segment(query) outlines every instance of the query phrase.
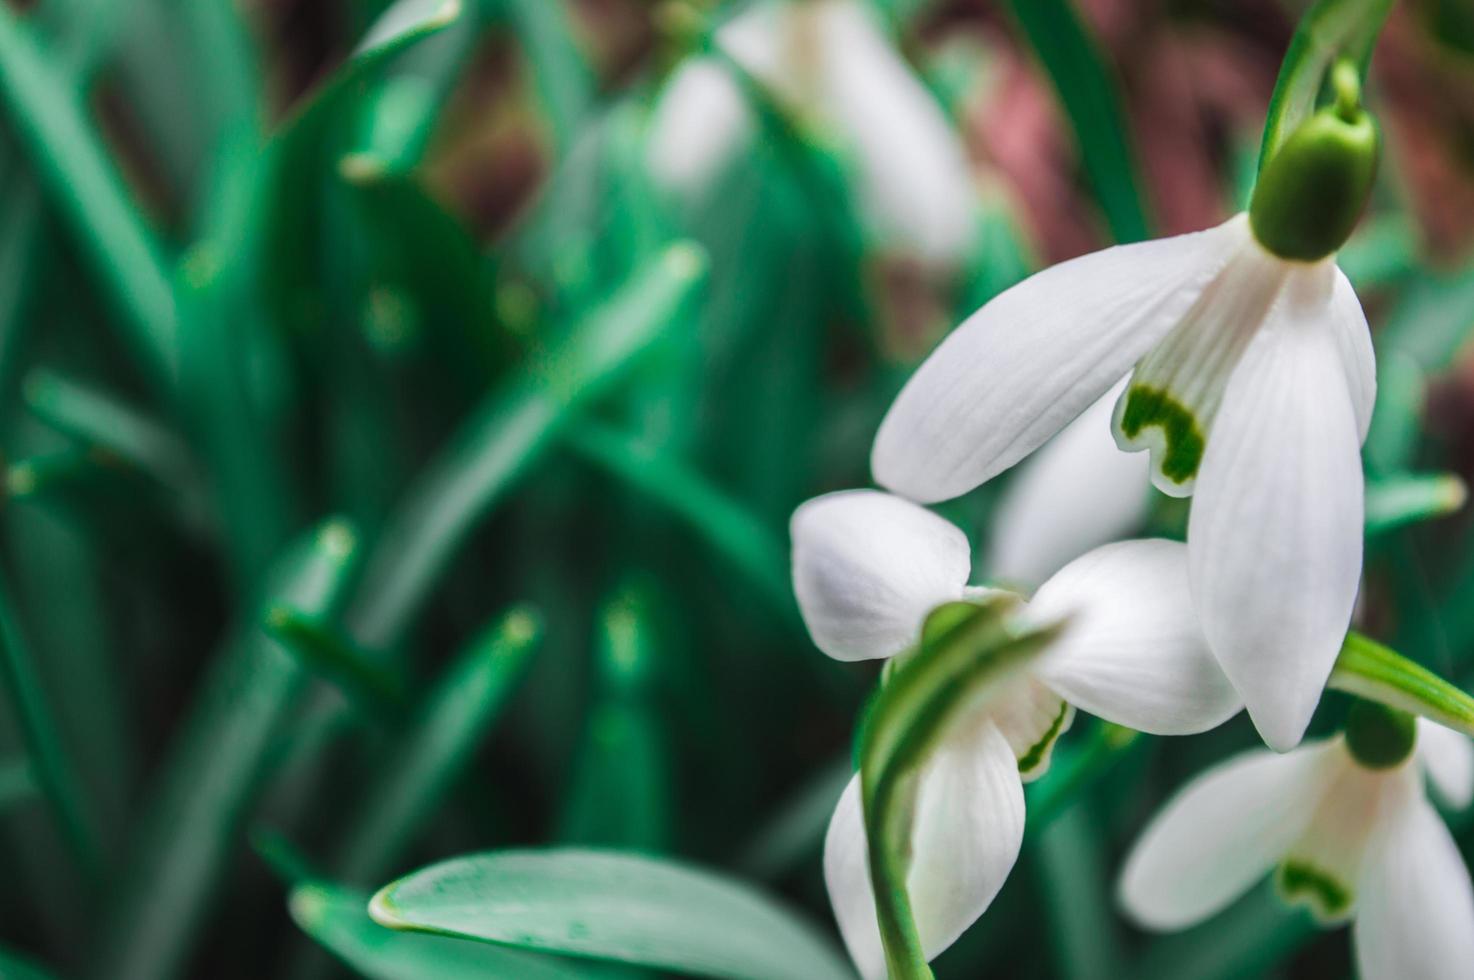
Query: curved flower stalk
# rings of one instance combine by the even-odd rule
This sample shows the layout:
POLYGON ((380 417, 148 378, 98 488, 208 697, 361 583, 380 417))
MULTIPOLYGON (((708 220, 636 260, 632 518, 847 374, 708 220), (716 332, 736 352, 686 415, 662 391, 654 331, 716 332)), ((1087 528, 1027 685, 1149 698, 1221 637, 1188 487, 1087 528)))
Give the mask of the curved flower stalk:
MULTIPOLYGON (((894 657, 916 647, 925 617, 939 606, 967 599, 1016 602, 1015 621, 1039 625, 1065 621, 1063 632, 1000 693, 956 723, 927 755, 915 779, 906 887, 922 953, 930 960, 953 942, 989 906, 1016 859, 1024 827, 1023 783, 1046 772, 1053 743, 1070 725, 1076 705, 1112 722, 1156 734, 1184 734, 1213 728, 1240 709, 1239 698, 1212 658, 1187 596, 1185 548, 1178 543, 1156 540, 1122 542, 1098 549, 1071 563, 1042 586, 1031 600, 966 585, 972 565, 966 538, 958 528, 914 503, 876 490, 832 493, 801 505, 792 519, 794 583, 804 619, 816 644, 833 658, 855 660, 894 657)), ((886 961, 871 888, 859 775, 843 794, 826 837, 825 873, 833 907, 852 957, 865 977, 884 977, 886 961)))
POLYGON ((997 505, 980 565, 991 580, 1037 585, 1078 556, 1101 545, 1131 537, 1143 528, 1152 508, 1152 494, 1147 485, 1149 466, 1145 455, 1121 453, 1109 433, 1114 406, 1125 388, 1124 378, 1016 469, 997 505))
POLYGON ((997 297, 956 329, 910 379, 879 428, 871 459, 876 482, 919 501, 933 502, 960 495, 1022 460, 1127 374, 1131 379, 1116 405, 1111 429, 1121 449, 1149 451, 1153 483, 1166 494, 1195 496, 1187 537, 1192 595, 1215 656, 1241 693, 1265 742, 1282 751, 1300 742, 1349 625, 1361 568, 1363 484, 1359 454, 1375 398, 1374 355, 1360 302, 1332 257, 1352 228, 1368 193, 1376 156, 1376 129, 1360 105, 1355 70, 1337 72, 1338 102, 1312 116, 1278 152, 1261 177, 1250 211, 1208 231, 1104 250, 1047 269, 997 297))
MULTIPOLYGON (((812 120, 837 139, 856 164, 863 215, 876 239, 936 267, 951 268, 961 263, 973 240, 976 194, 965 147, 936 102, 889 41, 874 14, 861 0, 764 0, 748 7, 716 30, 713 45, 798 117, 812 120)), ((648 147, 649 165, 656 178, 685 197, 697 198, 711 189, 722 169, 757 134, 758 120, 720 56, 706 55, 688 59, 669 79, 654 109, 648 147)))
POLYGON ((1167 930, 1187 927, 1220 911, 1273 868, 1282 898, 1307 905, 1322 923, 1351 921, 1362 980, 1453 980, 1467 976, 1474 959, 1474 888, 1453 837, 1424 795, 1424 773, 1448 804, 1465 808, 1474 796, 1474 749, 1464 735, 1369 702, 1358 702, 1351 711, 1346 734, 1281 755, 1258 749, 1230 759, 1196 778, 1151 822, 1127 860, 1120 895, 1127 912, 1149 929, 1167 930))

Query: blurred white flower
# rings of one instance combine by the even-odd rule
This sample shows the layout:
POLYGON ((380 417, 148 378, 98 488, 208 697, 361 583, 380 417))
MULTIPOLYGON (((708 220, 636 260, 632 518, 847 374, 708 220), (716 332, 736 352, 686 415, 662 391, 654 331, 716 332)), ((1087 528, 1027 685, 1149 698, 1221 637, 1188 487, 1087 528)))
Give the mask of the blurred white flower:
MULTIPOLYGON (((1156 734, 1183 734, 1213 728, 1236 712, 1242 704, 1211 656, 1194 616, 1187 589, 1185 548, 1176 542, 1145 540, 1111 544, 1077 559, 1044 584, 1018 614, 1041 623, 1069 618, 1067 628, 1015 686, 958 727, 926 762, 918 778, 908 886, 919 935, 929 959, 950 945, 990 904, 1017 858, 1024 825, 1023 782, 1045 772, 1054 741, 1072 720, 1075 705, 1116 723, 1156 734)), ((958 528, 914 503, 875 490, 829 493, 798 508, 791 523, 795 593, 816 646, 841 660, 886 658, 915 646, 925 615, 941 604, 981 592, 966 585, 971 566, 967 540, 958 528)), ((840 799, 826 838, 825 875, 835 913, 852 957, 865 977, 884 977, 884 960, 870 886, 857 776, 840 799)))
POLYGON ((1251 716, 1268 745, 1284 751, 1300 741, 1340 648, 1355 600, 1361 565, 1363 486, 1359 453, 1375 397, 1374 359, 1367 324, 1354 291, 1331 257, 1309 263, 1277 257, 1257 241, 1244 214, 1208 231, 1108 249, 1049 268, 995 298, 954 331, 910 379, 879 428, 872 456, 873 473, 882 486, 927 503, 964 493, 1026 457, 1134 368, 1129 385, 1117 404, 1112 428, 1121 449, 1150 449, 1153 482, 1164 492, 1184 497, 1196 490, 1188 537, 1191 590, 1214 653, 1245 699, 1251 716))
POLYGON ((1255 749, 1225 762, 1194 779, 1149 825, 1127 860, 1120 893, 1126 910, 1145 927, 1162 930, 1184 928, 1215 914, 1276 866, 1279 889, 1287 900, 1307 904, 1322 921, 1354 920, 1354 939, 1361 980, 1459 980, 1474 970, 1474 889, 1455 841, 1424 795, 1423 771, 1449 803, 1465 807, 1474 793, 1474 751, 1465 737, 1424 720, 1416 722, 1417 748, 1401 759, 1373 759, 1374 769, 1358 756, 1354 733, 1306 746, 1284 755, 1255 749))
MULTIPOLYGON (((860 0, 769 0, 753 4, 718 29, 714 43, 787 109, 823 127, 854 158, 864 219, 878 241, 934 265, 951 266, 961 262, 974 233, 975 190, 965 147, 939 106, 883 32, 873 12, 860 0)), ((648 150, 651 173, 683 196, 695 197, 709 190, 721 171, 757 132, 756 118, 741 89, 715 57, 690 59, 671 76, 654 108, 648 150)))
POLYGON ((1124 379, 1016 468, 994 510, 981 567, 991 579, 1036 586, 1077 556, 1106 543, 1125 539, 1139 532, 1149 515, 1153 497, 1147 486, 1149 463, 1145 455, 1120 452, 1110 434, 1111 413, 1126 384, 1124 379))

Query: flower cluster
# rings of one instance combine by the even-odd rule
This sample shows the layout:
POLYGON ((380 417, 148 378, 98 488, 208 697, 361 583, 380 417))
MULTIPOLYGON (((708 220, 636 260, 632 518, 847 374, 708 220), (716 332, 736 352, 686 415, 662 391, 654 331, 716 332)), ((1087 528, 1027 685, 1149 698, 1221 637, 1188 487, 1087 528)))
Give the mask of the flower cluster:
MULTIPOLYGON (((1023 783, 1042 775, 1077 708, 1116 724, 1160 736, 1203 732, 1245 708, 1268 748, 1231 760, 1194 781, 1151 825, 1128 860, 1120 893, 1125 910, 1147 928, 1180 928, 1212 914, 1274 868, 1281 893, 1330 923, 1353 917, 1363 977, 1462 977, 1474 961, 1474 889, 1450 835, 1422 792, 1425 772, 1452 806, 1474 796, 1474 753, 1463 735, 1370 701, 1355 702, 1341 735, 1301 746, 1350 626, 1362 570, 1363 484, 1360 456, 1376 394, 1374 352, 1360 301, 1334 260, 1369 192, 1377 139, 1353 71, 1336 67, 1334 103, 1308 117, 1263 169, 1251 209, 1208 231, 1107 249, 1045 270, 993 299, 954 330, 912 376, 880 424, 870 464, 880 490, 839 491, 804 503, 792 517, 794 591, 815 644, 841 661, 906 657, 918 648, 926 615, 944 603, 998 598, 1000 590, 969 585, 974 565, 965 533, 925 507, 969 492, 1044 448, 1001 506, 984 568, 994 582, 1042 582, 1032 596, 1009 598, 1018 624, 1064 624, 1057 640, 1005 689, 952 726, 919 766, 911 795, 905 883, 917 939, 928 960, 950 945, 992 902, 1016 859, 1025 827, 1023 783), (1149 477, 1160 492, 1192 499, 1185 544, 1163 540, 1111 541, 1141 522, 1149 477)), ((870 883, 869 819, 858 774, 840 799, 826 839, 825 878, 850 953, 866 978, 885 977, 888 962, 870 883)))

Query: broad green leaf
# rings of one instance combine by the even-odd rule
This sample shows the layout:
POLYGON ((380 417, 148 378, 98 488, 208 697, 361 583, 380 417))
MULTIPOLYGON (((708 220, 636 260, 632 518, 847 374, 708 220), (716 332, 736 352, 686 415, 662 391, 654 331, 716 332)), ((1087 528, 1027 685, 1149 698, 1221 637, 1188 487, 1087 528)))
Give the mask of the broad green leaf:
POLYGON ((418 871, 380 890, 369 907, 375 920, 392 928, 452 936, 527 949, 629 963, 700 976, 745 980, 853 980, 853 974, 829 943, 795 913, 741 882, 684 864, 609 851, 556 849, 491 852, 449 860, 418 871))
POLYGON ((1269 160, 1297 128, 1311 116, 1330 68, 1339 58, 1348 58, 1362 65, 1362 75, 1381 27, 1392 5, 1392 0, 1319 0, 1302 18, 1283 61, 1268 110, 1260 156, 1259 169, 1261 173, 1269 160))
POLYGON ((381 535, 350 610, 349 623, 358 641, 370 649, 386 649, 398 642, 449 560, 477 523, 542 453, 573 410, 608 386, 667 331, 683 323, 705 278, 705 257, 693 244, 673 244, 602 305, 588 314, 558 346, 533 361, 483 403, 452 438, 446 449, 419 475, 381 535))
POLYGON ((543 629, 537 614, 527 607, 518 607, 508 612, 473 641, 423 701, 410 724, 397 736, 393 752, 379 761, 377 775, 357 809, 358 818, 344 833, 338 866, 343 877, 353 882, 376 880, 392 871, 416 833, 443 803, 450 788, 475 760, 477 746, 495 722, 535 650, 543 629))
POLYGON ((1366 487, 1365 512, 1365 528, 1367 537, 1380 535, 1406 525, 1449 515, 1461 509, 1467 498, 1467 489, 1461 478, 1451 473, 1437 474, 1406 474, 1369 480, 1366 487))
POLYGON ((1446 727, 1474 736, 1474 697, 1392 650, 1356 632, 1351 632, 1347 636, 1328 683, 1330 687, 1416 715, 1426 717, 1446 727))
POLYGON ((588 980, 596 975, 593 970, 547 957, 481 943, 398 931, 379 925, 368 915, 369 894, 326 884, 308 883, 294 888, 289 899, 290 914, 299 927, 351 969, 369 980, 545 980, 588 980))
MULTIPOLYGON (((235 847, 240 825, 262 785, 272 749, 306 676, 295 660, 252 621, 218 652, 197 698, 166 759, 159 790, 142 821, 135 860, 125 872, 107 912, 98 962, 108 964, 108 977, 118 980, 163 980, 178 975, 191 948, 204 937, 200 926, 212 905, 235 847)), ((262 613, 281 605, 314 617, 333 617, 355 568, 356 534, 342 521, 329 520, 289 547, 273 566, 263 591, 262 613)))
POLYGON ((1133 242, 1147 238, 1150 227, 1119 92, 1120 88, 1101 51, 1070 0, 1009 0, 1008 6, 1049 75, 1072 126, 1081 160, 1113 235, 1117 242, 1133 242))

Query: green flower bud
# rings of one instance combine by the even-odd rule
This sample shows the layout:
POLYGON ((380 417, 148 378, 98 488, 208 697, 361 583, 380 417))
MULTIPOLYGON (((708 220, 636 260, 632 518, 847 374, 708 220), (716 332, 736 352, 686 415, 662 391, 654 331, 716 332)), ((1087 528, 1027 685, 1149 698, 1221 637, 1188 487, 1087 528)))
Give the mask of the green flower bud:
POLYGON ((1353 703, 1346 720, 1345 733, 1347 747, 1353 757, 1366 768, 1379 770, 1396 767, 1410 756, 1416 744, 1416 719, 1410 714, 1390 708, 1378 703, 1359 699, 1353 703))
POLYGON ((1378 136, 1375 124, 1360 103, 1360 82, 1355 68, 1345 60, 1336 65, 1332 77, 1337 99, 1302 124, 1266 164, 1256 185, 1249 211, 1252 231, 1261 245, 1281 258, 1313 262, 1335 253, 1348 239, 1369 197, 1378 158, 1378 136))

